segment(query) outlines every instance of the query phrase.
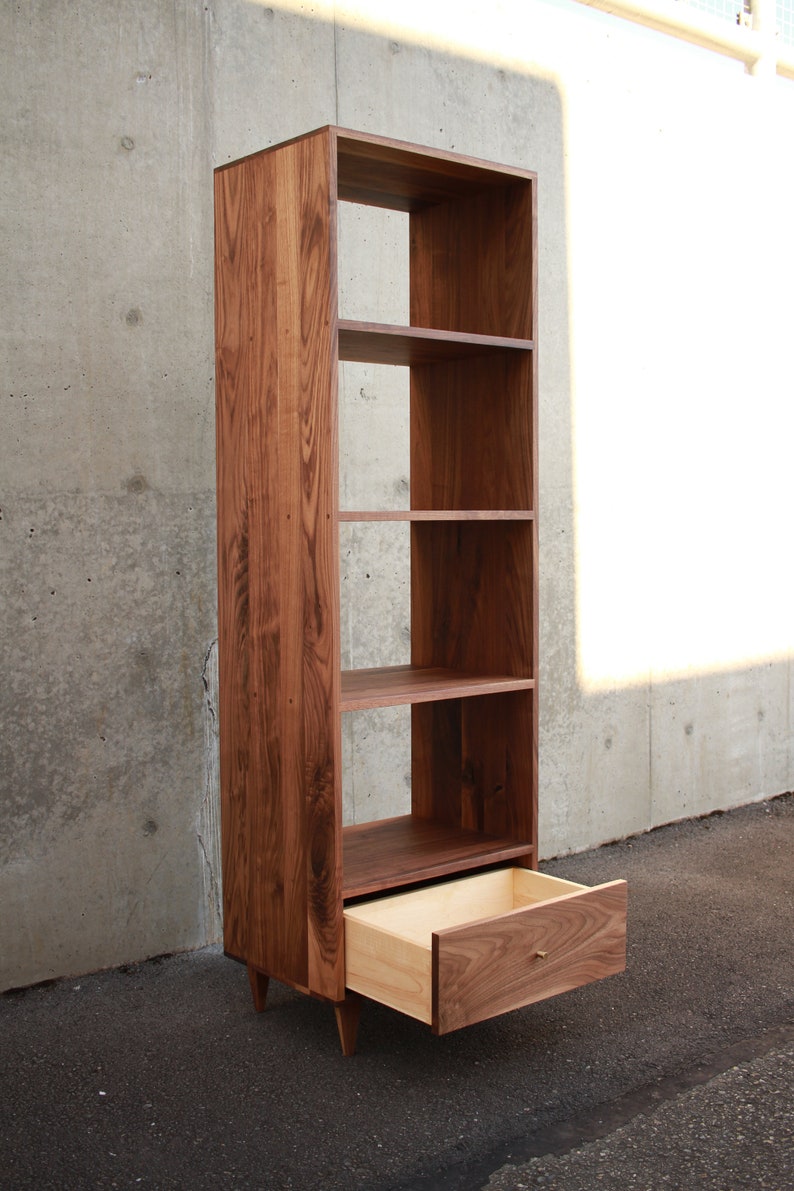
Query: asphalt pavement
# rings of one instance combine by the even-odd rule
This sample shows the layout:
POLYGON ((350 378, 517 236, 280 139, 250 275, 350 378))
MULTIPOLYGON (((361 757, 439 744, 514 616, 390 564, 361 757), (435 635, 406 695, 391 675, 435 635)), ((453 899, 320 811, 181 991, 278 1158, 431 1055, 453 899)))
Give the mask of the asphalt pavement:
POLYGON ((794 796, 678 824, 541 867, 590 885, 624 876, 629 884, 629 966, 624 974, 438 1039, 423 1025, 370 1002, 364 1004, 356 1057, 341 1057, 332 1009, 273 982, 265 1014, 254 1013, 245 969, 211 948, 5 994, 0 999, 0 1187, 5 1191, 99 1188, 249 1188, 270 1191, 513 1191, 522 1188, 736 1191, 740 1188, 794 1190, 794 796))

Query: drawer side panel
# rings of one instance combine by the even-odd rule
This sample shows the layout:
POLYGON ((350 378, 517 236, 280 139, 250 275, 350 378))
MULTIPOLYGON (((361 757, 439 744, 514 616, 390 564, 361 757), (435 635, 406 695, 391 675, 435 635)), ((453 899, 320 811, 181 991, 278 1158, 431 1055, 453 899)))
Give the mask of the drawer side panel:
POLYGON ((431 950, 370 924, 345 917, 346 987, 427 1024, 431 1024, 431 950))

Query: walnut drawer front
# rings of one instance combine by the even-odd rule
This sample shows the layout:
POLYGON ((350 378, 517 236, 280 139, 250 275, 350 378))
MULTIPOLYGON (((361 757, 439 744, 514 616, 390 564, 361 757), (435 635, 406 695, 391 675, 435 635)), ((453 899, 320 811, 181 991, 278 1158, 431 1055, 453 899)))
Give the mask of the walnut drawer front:
POLYGON ((463 878, 345 908, 346 987, 428 1023, 440 1035, 622 971, 626 954, 626 882, 616 881, 592 888, 524 869, 508 868, 463 878))

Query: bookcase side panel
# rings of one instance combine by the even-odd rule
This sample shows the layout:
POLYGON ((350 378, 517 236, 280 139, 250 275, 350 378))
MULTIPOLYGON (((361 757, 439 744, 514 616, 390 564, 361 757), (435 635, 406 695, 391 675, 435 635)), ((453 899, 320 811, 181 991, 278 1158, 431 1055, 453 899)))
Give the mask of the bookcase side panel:
MULTIPOLYGON (((217 512, 219 683, 219 716, 224 946, 229 953, 244 960, 249 955, 250 937, 254 932, 249 916, 250 858, 248 840, 252 809, 247 780, 252 769, 250 642, 250 604, 249 600, 247 462, 251 389, 260 364, 254 363, 248 331, 251 257, 255 249, 245 231, 253 188, 247 171, 239 168, 215 173, 215 279, 217 512)), ((259 358, 265 374, 275 359, 259 358)), ((263 287, 260 301, 266 301, 263 287)))
MULTIPOLYGON (((300 814, 304 888, 306 898, 308 990, 336 1001, 344 997, 344 970, 342 896, 342 825, 339 637, 338 480, 336 202, 335 140, 333 130, 324 130, 286 148, 279 178, 279 208, 287 214, 279 233, 279 254, 283 264, 278 285, 280 388, 285 408, 282 426, 290 445, 289 466, 280 470, 284 497, 293 504, 286 521, 298 520, 299 570, 284 591, 285 602, 298 595, 293 636, 282 647, 289 652, 300 694, 300 736, 293 755, 296 766, 288 785, 293 799, 301 802, 300 814)), ((285 689, 286 707, 295 696, 285 689)))
MULTIPOLYGON (((221 679, 228 689, 221 722, 224 873, 233 873, 227 911, 235 924, 227 934, 227 948, 268 974, 336 1000, 344 993, 341 941, 341 835, 336 812, 339 788, 338 709, 335 507, 336 394, 331 285, 335 257, 330 220, 332 169, 327 135, 320 134, 248 160, 218 174, 220 191, 236 188, 242 194, 224 264, 219 265, 242 291, 235 304, 237 327, 226 331, 225 341, 235 340, 235 377, 219 376, 219 421, 227 417, 225 394, 232 386, 243 395, 245 429, 227 444, 219 431, 219 457, 245 443, 245 461, 231 464, 245 488, 244 526, 224 548, 229 557, 221 578, 221 679)), ((219 496, 219 524, 225 520, 226 497, 219 496)))

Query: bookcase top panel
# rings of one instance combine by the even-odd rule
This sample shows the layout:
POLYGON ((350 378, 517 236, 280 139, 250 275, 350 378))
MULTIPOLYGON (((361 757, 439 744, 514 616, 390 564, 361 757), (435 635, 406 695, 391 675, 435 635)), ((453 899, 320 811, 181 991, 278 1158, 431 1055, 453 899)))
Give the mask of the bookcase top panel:
MULTIPOLYGON (((494 163, 442 150, 329 125, 250 155, 257 158, 262 153, 272 153, 293 142, 326 135, 335 144, 337 161, 337 197, 345 201, 408 212, 485 190, 535 182, 537 175, 532 171, 494 163)), ((217 167, 216 173, 240 165, 239 160, 217 167)))

